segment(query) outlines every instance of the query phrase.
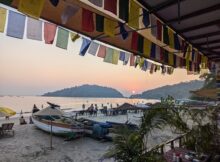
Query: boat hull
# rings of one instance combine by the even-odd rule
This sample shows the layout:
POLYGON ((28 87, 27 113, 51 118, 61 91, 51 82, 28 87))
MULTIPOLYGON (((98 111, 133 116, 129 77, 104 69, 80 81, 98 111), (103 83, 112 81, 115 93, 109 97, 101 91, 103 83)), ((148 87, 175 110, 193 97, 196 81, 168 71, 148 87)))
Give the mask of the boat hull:
POLYGON ((64 136, 73 134, 74 133, 83 133, 84 131, 84 129, 79 127, 75 127, 69 124, 61 123, 51 122, 47 120, 40 120, 32 116, 32 120, 35 126, 44 131, 50 133, 51 131, 51 123, 52 125, 52 133, 56 135, 64 136))

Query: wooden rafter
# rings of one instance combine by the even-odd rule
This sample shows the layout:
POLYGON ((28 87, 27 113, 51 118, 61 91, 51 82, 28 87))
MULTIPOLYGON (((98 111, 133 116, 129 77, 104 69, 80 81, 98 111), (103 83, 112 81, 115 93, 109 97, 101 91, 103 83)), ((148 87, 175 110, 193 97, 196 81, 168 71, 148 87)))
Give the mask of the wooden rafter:
POLYGON ((214 32, 208 33, 196 35, 194 36, 188 37, 189 40, 194 40, 204 38, 210 37, 218 35, 220 35, 220 31, 218 31, 214 32))

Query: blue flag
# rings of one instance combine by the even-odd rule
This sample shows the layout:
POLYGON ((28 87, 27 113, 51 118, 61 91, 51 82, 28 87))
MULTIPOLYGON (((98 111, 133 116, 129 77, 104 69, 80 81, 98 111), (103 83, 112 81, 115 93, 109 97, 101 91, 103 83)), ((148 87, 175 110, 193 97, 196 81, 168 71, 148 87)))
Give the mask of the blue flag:
POLYGON ((120 33, 123 39, 125 40, 128 36, 128 32, 125 30, 124 25, 123 23, 119 23, 120 29, 120 33))
POLYGON ((150 23, 149 16, 149 12, 147 10, 143 9, 142 8, 143 13, 143 17, 142 21, 145 27, 148 27, 150 23))
POLYGON ((91 40, 87 39, 82 37, 83 43, 82 41, 82 45, 80 49, 80 55, 83 56, 85 55, 88 49, 91 42, 91 40))

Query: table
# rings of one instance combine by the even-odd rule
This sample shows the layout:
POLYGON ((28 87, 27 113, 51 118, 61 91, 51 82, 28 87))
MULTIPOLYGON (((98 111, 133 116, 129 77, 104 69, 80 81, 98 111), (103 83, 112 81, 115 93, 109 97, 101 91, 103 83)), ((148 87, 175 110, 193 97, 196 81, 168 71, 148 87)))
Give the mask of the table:
MULTIPOLYGON (((189 160, 185 158, 185 154, 191 151, 184 148, 175 147, 174 149, 170 150, 164 154, 164 157, 167 162, 173 162, 173 153, 182 154, 182 162, 192 162, 192 160, 189 160)), ((207 162, 207 161, 209 157, 208 156, 203 160, 199 162, 207 162)))

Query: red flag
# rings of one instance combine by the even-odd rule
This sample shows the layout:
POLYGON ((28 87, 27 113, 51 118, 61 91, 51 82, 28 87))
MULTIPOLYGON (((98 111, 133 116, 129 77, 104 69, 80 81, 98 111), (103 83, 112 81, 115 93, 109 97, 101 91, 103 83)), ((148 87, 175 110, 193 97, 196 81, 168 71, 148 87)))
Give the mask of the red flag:
POLYGON ((82 30, 88 32, 93 32, 94 30, 94 23, 93 14, 92 12, 88 10, 83 8, 82 11, 82 30))
POLYGON ((131 49, 137 51, 138 47, 138 33, 134 31, 132 33, 131 48, 131 49))
POLYGON ((117 14, 117 0, 105 0, 104 3, 104 9, 109 11, 115 14, 116 16, 117 14))
POLYGON ((162 47, 160 47, 160 61, 164 61, 164 51, 162 47))
POLYGON ((162 40, 162 24, 157 18, 157 38, 158 40, 162 40))

